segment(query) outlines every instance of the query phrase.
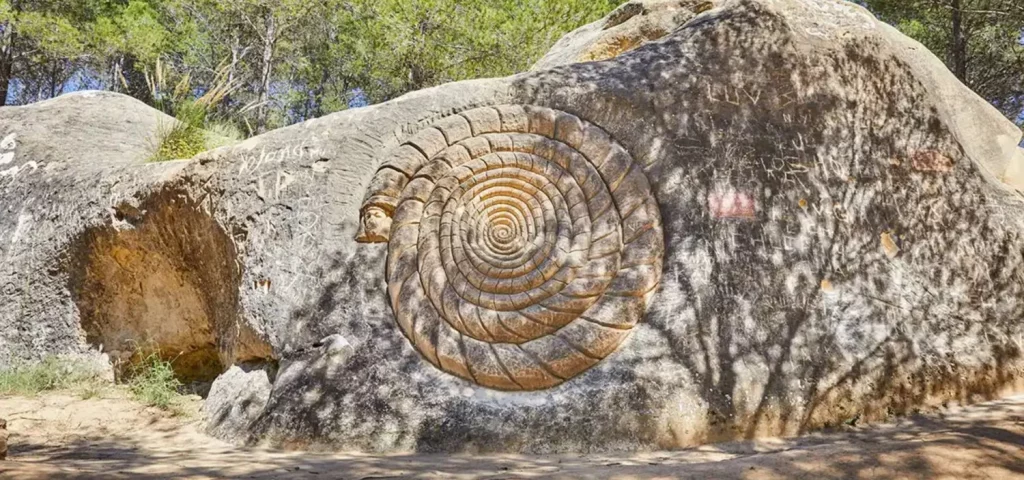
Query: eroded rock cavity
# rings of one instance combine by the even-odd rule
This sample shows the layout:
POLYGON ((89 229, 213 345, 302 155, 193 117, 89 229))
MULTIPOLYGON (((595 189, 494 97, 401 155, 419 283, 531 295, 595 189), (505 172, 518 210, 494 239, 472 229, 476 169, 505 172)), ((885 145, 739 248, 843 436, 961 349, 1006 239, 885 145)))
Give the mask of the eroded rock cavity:
POLYGON ((171 361, 180 380, 187 382, 210 381, 233 363, 270 359, 270 347, 238 320, 238 289, 241 273, 234 245, 227 233, 197 204, 178 192, 163 191, 147 199, 137 208, 125 204, 115 210, 112 225, 88 230, 70 252, 71 290, 80 313, 82 327, 88 343, 109 353, 114 363, 130 361, 140 353, 154 352, 171 361))

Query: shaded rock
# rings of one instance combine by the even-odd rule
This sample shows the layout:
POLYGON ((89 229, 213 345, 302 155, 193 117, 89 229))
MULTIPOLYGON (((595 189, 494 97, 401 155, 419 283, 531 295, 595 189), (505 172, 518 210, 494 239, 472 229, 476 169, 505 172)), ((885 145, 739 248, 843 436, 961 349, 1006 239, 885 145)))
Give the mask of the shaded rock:
POLYGON ((243 440, 251 423, 264 408, 271 392, 271 383, 267 366, 253 366, 247 367, 233 366, 216 378, 212 385, 203 405, 203 412, 207 430, 211 435, 233 441, 243 440))
POLYGON ((0 291, 13 307, 0 313, 0 323, 10 349, 0 349, 0 365, 15 357, 23 360, 80 352, 83 336, 93 351, 115 353, 114 361, 130 361, 137 350, 155 350, 171 360, 184 381, 211 380, 232 363, 272 357, 269 347, 248 327, 236 322, 238 271, 232 238, 180 188, 165 188, 164 183, 187 166, 189 162, 148 163, 159 137, 175 120, 127 96, 104 92, 79 92, 29 106, 5 108, 0 116, 1 149, 0 186, 4 216, 0 222, 0 291), (52 317, 43 325, 24 323, 24 318, 52 317))
POLYGON ((6 460, 8 452, 8 447, 9 433, 7 429, 7 421, 4 419, 0 419, 0 460, 6 460))
MULTIPOLYGON (((81 157, 41 162, 15 154, 19 175, 0 179, 0 300, 13 308, 0 310, 0 359, 86 349, 122 341, 113 332, 148 335, 207 361, 206 376, 242 362, 281 363, 274 376, 231 370, 207 400, 216 435, 237 440, 367 451, 562 452, 678 448, 719 440, 799 433, 857 418, 866 422, 948 401, 991 397, 1020 387, 1024 273, 1020 130, 955 79, 933 55, 852 3, 835 0, 730 0, 681 20, 651 1, 624 10, 580 32, 599 32, 659 18, 678 24, 658 39, 603 61, 576 63, 589 41, 580 37, 555 48, 551 65, 522 75, 446 85, 285 128, 186 161, 155 165, 90 161, 120 142, 114 130, 104 148, 81 148, 81 157)), ((0 139, 44 145, 26 126, 43 109, 0 110, 0 139)))
POLYGON ((354 354, 354 347, 342 336, 338 334, 334 334, 325 338, 319 342, 320 349, 321 347, 325 355, 331 361, 340 366, 349 360, 354 354))
MULTIPOLYGON (((0 364, 6 364, 12 359, 38 359, 51 354, 75 353, 83 349, 81 315, 68 290, 69 264, 79 262, 66 254, 89 227, 107 225, 112 229, 131 228, 131 219, 138 216, 136 195, 169 178, 187 163, 144 164, 152 151, 151 143, 164 123, 173 119, 129 97, 104 92, 79 92, 29 106, 3 108, 0 112, 0 149, 5 150, 0 160, 0 244, 0 293, 7 307, 0 312, 1 333, 0 364), (50 318, 40 323, 33 319, 50 318)), ((104 350, 116 350, 108 344, 104 350)))
POLYGON ((533 70, 542 70, 573 63, 607 60, 633 50, 647 43, 660 39, 692 19, 697 15, 714 8, 716 2, 705 0, 632 0, 624 4, 600 21, 579 28, 559 40, 545 56, 534 65, 533 70))

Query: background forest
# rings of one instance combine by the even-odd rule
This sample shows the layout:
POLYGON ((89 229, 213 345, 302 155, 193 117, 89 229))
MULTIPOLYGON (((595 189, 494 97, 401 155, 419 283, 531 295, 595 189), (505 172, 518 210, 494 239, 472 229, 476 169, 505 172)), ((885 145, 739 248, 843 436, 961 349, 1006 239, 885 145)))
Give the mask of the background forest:
MULTIPOLYGON (((0 93, 1 105, 26 104, 84 88, 124 92, 194 125, 237 139, 348 108, 389 100, 407 92, 457 80, 507 75, 528 69, 562 34, 611 12, 621 0, 0 0, 0 93)), ((1017 122, 1024 121, 1024 49, 1022 42, 1024 0, 870 0, 858 2, 932 49, 959 78, 1017 122)))

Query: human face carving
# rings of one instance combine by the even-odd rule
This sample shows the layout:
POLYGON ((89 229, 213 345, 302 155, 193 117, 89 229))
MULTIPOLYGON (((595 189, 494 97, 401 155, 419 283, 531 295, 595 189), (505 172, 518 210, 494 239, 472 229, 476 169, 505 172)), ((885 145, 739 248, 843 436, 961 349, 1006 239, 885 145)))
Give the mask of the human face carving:
POLYGON ((360 229, 356 237, 356 241, 362 243, 386 243, 389 239, 392 222, 391 218, 383 208, 372 206, 365 208, 361 216, 360 229))

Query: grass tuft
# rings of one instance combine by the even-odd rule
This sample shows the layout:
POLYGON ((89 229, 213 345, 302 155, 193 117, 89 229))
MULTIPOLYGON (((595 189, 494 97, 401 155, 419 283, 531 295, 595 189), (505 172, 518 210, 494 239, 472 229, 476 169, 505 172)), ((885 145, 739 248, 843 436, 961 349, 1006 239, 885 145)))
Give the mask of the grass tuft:
POLYGON ((175 85, 171 87, 173 72, 163 68, 163 64, 158 58, 154 74, 144 73, 156 108, 174 117, 175 121, 170 125, 161 127, 156 134, 154 150, 149 162, 159 162, 191 158, 209 149, 234 143, 233 135, 224 135, 207 131, 221 123, 212 118, 218 106, 228 98, 239 86, 232 78, 230 65, 224 62, 219 69, 213 85, 201 96, 194 98, 190 74, 185 73, 175 85))
MULTIPOLYGON (((38 362, 17 364, 0 371, 0 396, 19 396, 32 397, 49 392, 64 392, 75 393, 84 400, 100 397, 114 386, 101 373, 78 360, 54 356, 50 356, 38 362)), ((176 377, 171 361, 165 360, 156 353, 147 354, 139 347, 134 357, 140 360, 124 365, 124 373, 118 380, 118 384, 135 400, 147 406, 153 406, 176 415, 188 415, 181 392, 183 385, 176 377)))
POLYGON ((193 101, 180 104, 176 113, 176 120, 172 125, 162 127, 158 134, 158 140, 156 150, 150 160, 152 162, 158 162, 191 158, 207 149, 207 133, 203 128, 206 121, 207 108, 193 101))
POLYGON ((50 356, 37 363, 16 364, 5 370, 0 370, 0 395, 36 396, 44 392, 54 391, 77 390, 88 393, 93 396, 98 395, 102 390, 104 381, 95 370, 87 368, 69 359, 54 356, 50 356))
POLYGON ((182 384, 176 377, 171 362, 163 359, 155 352, 145 357, 140 361, 131 366, 130 376, 127 383, 130 392, 136 400, 146 405, 166 410, 174 411, 181 396, 180 391, 182 384))

